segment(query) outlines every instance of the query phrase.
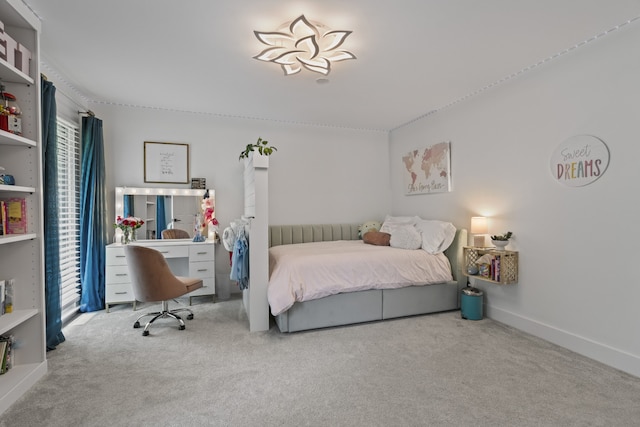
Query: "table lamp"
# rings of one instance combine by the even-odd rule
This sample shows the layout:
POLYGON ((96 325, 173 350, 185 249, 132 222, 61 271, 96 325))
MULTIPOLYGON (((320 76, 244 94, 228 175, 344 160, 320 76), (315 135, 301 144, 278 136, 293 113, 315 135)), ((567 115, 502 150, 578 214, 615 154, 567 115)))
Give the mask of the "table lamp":
POLYGON ((470 232, 474 235, 474 247, 485 247, 485 236, 488 232, 488 221, 486 217, 471 217, 471 228, 470 232))

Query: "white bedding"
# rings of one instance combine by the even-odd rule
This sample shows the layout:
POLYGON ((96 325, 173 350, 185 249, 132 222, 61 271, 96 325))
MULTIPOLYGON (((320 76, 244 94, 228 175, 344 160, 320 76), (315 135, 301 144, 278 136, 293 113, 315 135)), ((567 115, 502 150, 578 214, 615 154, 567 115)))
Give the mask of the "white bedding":
POLYGON ((277 315, 287 310, 296 302, 311 300, 343 292, 349 292, 373 289, 385 289, 447 282, 453 280, 449 261, 443 253, 434 255, 421 250, 411 250, 366 244, 360 240, 344 241, 334 241, 296 244, 276 246, 269 249, 270 276, 268 287, 268 299, 273 315, 277 315))

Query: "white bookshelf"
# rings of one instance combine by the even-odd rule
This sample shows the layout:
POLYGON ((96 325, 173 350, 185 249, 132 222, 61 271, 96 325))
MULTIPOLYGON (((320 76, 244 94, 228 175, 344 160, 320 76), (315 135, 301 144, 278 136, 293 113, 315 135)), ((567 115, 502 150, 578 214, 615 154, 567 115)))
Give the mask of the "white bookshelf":
POLYGON ((0 78, 7 91, 15 95, 22 111, 22 136, 0 130, 0 165, 6 168, 5 173, 15 176, 16 186, 0 185, 0 198, 22 197, 26 200, 27 234, 0 236, 0 279, 15 279, 13 303, 13 312, 0 316, 0 335, 13 335, 16 342, 13 352, 13 367, 6 373, 0 376, 0 415, 47 373, 45 334, 43 222, 41 132, 39 50, 40 20, 19 0, 0 0, 0 20, 4 25, 4 32, 31 51, 32 57, 28 74, 0 59, 0 78))

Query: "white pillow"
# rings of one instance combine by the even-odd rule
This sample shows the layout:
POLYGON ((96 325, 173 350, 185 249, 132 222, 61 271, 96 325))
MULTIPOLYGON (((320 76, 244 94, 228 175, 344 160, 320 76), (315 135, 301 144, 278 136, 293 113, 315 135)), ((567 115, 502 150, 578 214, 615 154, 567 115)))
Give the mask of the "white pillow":
POLYGON ((455 236, 456 230, 455 226, 452 223, 434 220, 421 220, 416 223, 415 227, 421 235, 422 249, 431 254, 437 254, 446 250, 451 244, 455 236))
POLYGON ((409 249, 413 250, 420 249, 422 243, 422 239, 419 231, 412 225, 397 225, 392 228, 390 240, 390 246, 396 248, 409 249))
POLYGON ((417 216, 411 216, 413 217, 405 216, 393 216, 387 215, 379 231, 389 233, 391 234, 391 232, 394 227, 408 225, 412 225, 416 224, 416 222, 421 220, 421 218, 417 216))

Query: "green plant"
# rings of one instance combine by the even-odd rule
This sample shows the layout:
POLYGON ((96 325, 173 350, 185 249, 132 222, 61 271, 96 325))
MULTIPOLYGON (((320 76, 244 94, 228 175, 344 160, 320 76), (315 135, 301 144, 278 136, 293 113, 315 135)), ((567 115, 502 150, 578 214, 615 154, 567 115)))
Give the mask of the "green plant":
POLYGON ((255 144, 247 144, 246 148, 240 153, 239 160, 243 159, 248 157, 250 152, 256 151, 263 155, 269 156, 275 151, 277 151, 277 148, 273 146, 268 146, 269 142, 259 137, 255 144))
POLYGON ((502 235, 493 235, 491 236, 491 240, 503 241, 507 241, 508 240, 512 237, 513 233, 509 231, 508 232, 502 235))

